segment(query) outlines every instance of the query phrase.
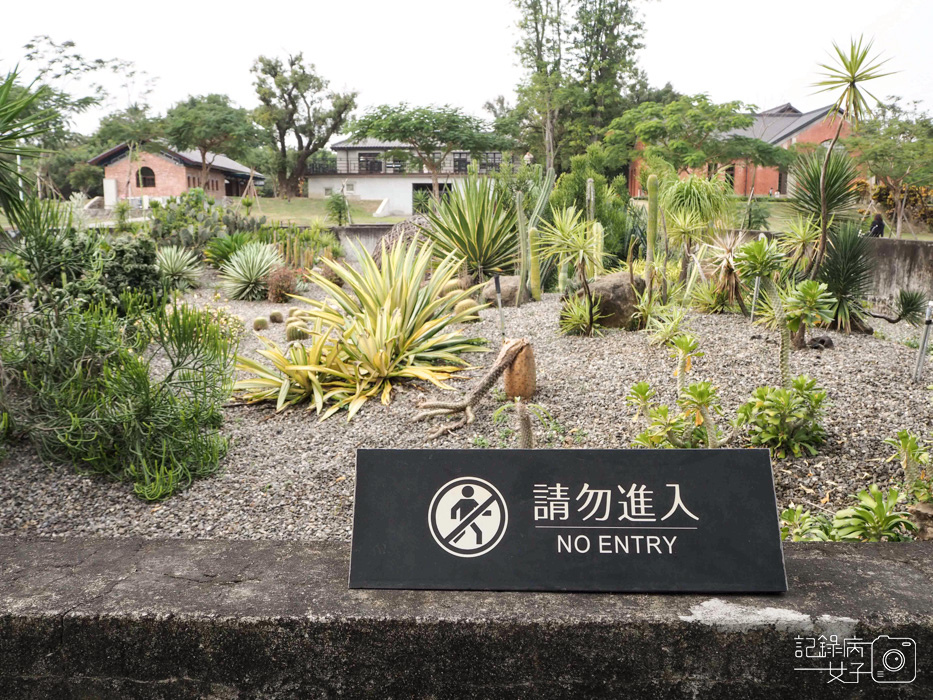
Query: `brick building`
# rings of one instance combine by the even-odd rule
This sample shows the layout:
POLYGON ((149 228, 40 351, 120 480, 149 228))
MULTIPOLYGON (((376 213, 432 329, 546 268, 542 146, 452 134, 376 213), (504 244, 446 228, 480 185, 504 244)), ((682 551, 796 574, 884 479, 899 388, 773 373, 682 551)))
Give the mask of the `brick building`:
POLYGON ((253 173, 253 185, 249 185, 251 172, 249 168, 221 154, 208 153, 207 160, 212 163, 206 182, 202 182, 201 157, 198 151, 174 151, 162 146, 158 151, 142 151, 131 161, 128 155, 129 147, 125 143, 108 150, 88 162, 104 168, 104 186, 105 206, 113 206, 119 199, 152 198, 162 198, 178 196, 193 188, 203 188, 206 194, 217 198, 246 195, 248 187, 255 196, 255 187, 263 185, 264 179, 260 173, 253 173))
MULTIPOLYGON (((755 121, 751 126, 729 132, 726 136, 743 136, 758 139, 786 149, 797 144, 827 145, 832 140, 839 123, 828 119, 832 106, 825 107, 805 113, 788 103, 754 115, 755 121)), ((726 177, 732 180, 735 194, 748 196, 753 188, 756 195, 778 194, 787 195, 791 184, 788 172, 772 167, 746 167, 744 163, 735 162, 726 169, 726 177)), ((640 193, 640 159, 630 164, 628 181, 630 192, 633 196, 640 193)), ((841 139, 850 135, 850 127, 847 122, 842 129, 841 139)))

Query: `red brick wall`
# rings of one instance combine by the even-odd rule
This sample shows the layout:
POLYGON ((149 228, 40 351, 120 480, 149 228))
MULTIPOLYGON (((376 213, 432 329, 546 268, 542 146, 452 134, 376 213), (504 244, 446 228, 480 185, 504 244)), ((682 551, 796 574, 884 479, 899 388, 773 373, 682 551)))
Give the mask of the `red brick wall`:
MULTIPOLYGON (((116 179, 118 198, 147 196, 156 197, 178 196, 185 193, 191 187, 197 187, 201 177, 200 168, 190 168, 176 163, 158 154, 142 152, 137 160, 131 163, 126 157, 105 167, 104 177, 116 179), (155 177, 155 187, 137 187, 136 172, 143 167, 148 167, 153 170, 155 177), (130 182, 129 193, 127 193, 127 172, 128 168, 130 172, 130 182)), ((216 189, 205 188, 206 193, 212 196, 222 198, 225 193, 224 184, 226 179, 222 173, 212 171, 209 178, 216 181, 216 189)))

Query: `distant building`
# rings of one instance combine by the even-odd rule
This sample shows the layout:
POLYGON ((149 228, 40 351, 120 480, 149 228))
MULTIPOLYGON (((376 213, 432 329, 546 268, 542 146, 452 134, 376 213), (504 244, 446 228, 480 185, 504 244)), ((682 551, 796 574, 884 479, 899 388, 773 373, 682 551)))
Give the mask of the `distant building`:
POLYGON ((90 164, 104 167, 104 198, 106 207, 111 207, 118 201, 124 199, 159 199, 178 196, 193 188, 203 188, 206 194, 218 198, 226 196, 244 196, 250 186, 255 196, 255 188, 264 185, 264 177, 258 173, 253 173, 253 186, 248 185, 251 172, 249 168, 221 154, 208 153, 207 160, 212 163, 206 182, 202 182, 201 157, 198 151, 175 151, 163 146, 154 152, 140 150, 132 162, 128 156, 129 148, 125 143, 110 149, 90 160, 90 164))
MULTIPOLYGON (((788 103, 753 115, 756 121, 749 127, 732 131, 727 134, 755 138, 786 149, 796 144, 828 145, 838 127, 838 122, 826 119, 832 109, 832 105, 804 113, 788 103)), ((748 196, 753 188, 756 195, 766 195, 770 192, 787 196, 791 184, 787 170, 770 167, 757 167, 746 168, 743 162, 735 162, 726 169, 726 178, 732 181, 734 194, 748 196)), ((637 159, 629 165, 628 180, 630 192, 633 196, 640 194, 640 176, 641 160, 637 159)), ((850 127, 847 122, 843 126, 841 138, 846 138, 850 133, 850 127)))
MULTIPOLYGON (((413 211, 413 198, 416 191, 432 191, 432 175, 419 166, 406 170, 406 160, 392 156, 412 152, 412 148, 403 142, 381 141, 367 138, 359 140, 346 139, 333 144, 331 148, 336 156, 336 163, 310 163, 307 179, 307 192, 309 197, 324 197, 343 188, 348 198, 382 201, 376 215, 410 215, 413 211)), ((478 160, 480 174, 498 170, 503 158, 501 151, 484 152, 477 157, 466 151, 453 151, 445 159, 439 175, 442 190, 450 187, 456 180, 465 176, 472 159, 478 160)))

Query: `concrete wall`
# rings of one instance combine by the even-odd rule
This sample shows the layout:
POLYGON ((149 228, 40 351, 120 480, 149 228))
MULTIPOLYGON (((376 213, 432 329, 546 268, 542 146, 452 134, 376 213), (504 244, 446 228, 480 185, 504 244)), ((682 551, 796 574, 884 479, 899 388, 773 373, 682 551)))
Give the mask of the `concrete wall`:
POLYGON ((925 291, 933 300, 933 242, 925 242, 909 240, 881 239, 871 239, 875 262, 871 295, 884 298, 893 296, 901 289, 925 291))
POLYGON ((341 227, 333 227, 333 231, 344 246, 347 259, 351 262, 359 262, 351 247, 346 244, 350 241, 360 244, 372 254, 378 245, 380 240, 393 228, 393 224, 360 224, 341 227))
POLYGON ((32 538, 0 537, 0 698, 154 698, 180 700, 199 698, 375 698, 512 699, 603 698, 743 700, 870 698, 933 698, 933 543, 787 543, 784 550, 790 591, 781 595, 634 595, 510 593, 347 589, 348 544, 261 541, 32 538), (865 676, 856 684, 829 683, 829 673, 795 670, 802 665, 839 665, 839 659, 797 659, 798 637, 817 640, 820 635, 871 641, 881 635, 915 640, 917 677, 911 684, 880 684, 865 676))
MULTIPOLYGON (((307 178, 308 197, 325 197, 325 190, 339 191, 345 183, 353 189, 347 192, 349 199, 379 200, 389 199, 389 203, 383 213, 388 216, 407 216, 413 214, 412 201, 412 185, 416 183, 431 185, 431 176, 417 174, 376 174, 372 175, 317 175, 307 178)), ((439 181, 445 182, 443 175, 439 181)))

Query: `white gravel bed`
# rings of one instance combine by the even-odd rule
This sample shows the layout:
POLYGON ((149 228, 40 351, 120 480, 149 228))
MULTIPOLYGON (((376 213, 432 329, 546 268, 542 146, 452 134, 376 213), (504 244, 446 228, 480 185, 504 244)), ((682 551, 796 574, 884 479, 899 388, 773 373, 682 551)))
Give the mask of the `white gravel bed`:
MULTIPOLYGON (((317 540, 349 540, 353 504, 354 458, 356 448, 477 448, 515 445, 514 437, 491 421, 497 398, 490 396, 481 404, 475 425, 429 444, 425 439, 433 424, 410 423, 417 401, 441 391, 419 381, 400 388, 389 407, 370 401, 349 424, 341 413, 322 423, 303 407, 277 414, 268 406, 228 408, 224 430, 232 442, 221 473, 160 504, 144 503, 132 495, 131 486, 79 475, 68 465, 43 466, 28 446, 15 446, 0 465, 0 535, 26 534, 317 540)), ((926 436, 933 434, 932 369, 927 367, 928 382, 917 386, 909 382, 917 352, 894 340, 829 332, 836 350, 795 352, 792 357, 793 372, 810 374, 828 391, 827 440, 816 458, 775 460, 774 471, 780 507, 792 502, 833 510, 848 504, 847 495, 872 483, 886 484, 902 476, 882 439, 900 428, 910 428, 926 436)), ((666 349, 649 346, 645 334, 617 331, 592 339, 561 336, 557 330, 558 296, 548 293, 543 301, 504 310, 508 335, 531 340, 538 363, 539 401, 559 424, 550 430, 536 425, 539 446, 626 449, 640 429, 623 397, 634 382, 647 379, 658 390, 660 399, 673 403, 676 382, 666 349)), ((687 324, 700 339, 705 356, 696 361, 690 381, 709 380, 720 387, 728 418, 757 386, 778 383, 776 335, 737 316, 691 315, 687 324)), ((247 323, 241 351, 253 357, 260 345, 251 330, 252 318, 277 310, 287 313, 288 305, 216 301, 210 285, 187 296, 193 303, 225 306, 247 323)), ((465 331, 487 338, 497 348, 500 337, 496 310, 486 309, 479 323, 464 326, 465 331)), ((468 356, 477 367, 455 384, 462 390, 495 358, 493 352, 468 356)), ((284 344, 284 325, 272 325, 265 335, 284 344)), ((890 327, 882 321, 875 324, 890 336, 890 327)), ((899 325, 897 334, 918 334, 899 325)))

